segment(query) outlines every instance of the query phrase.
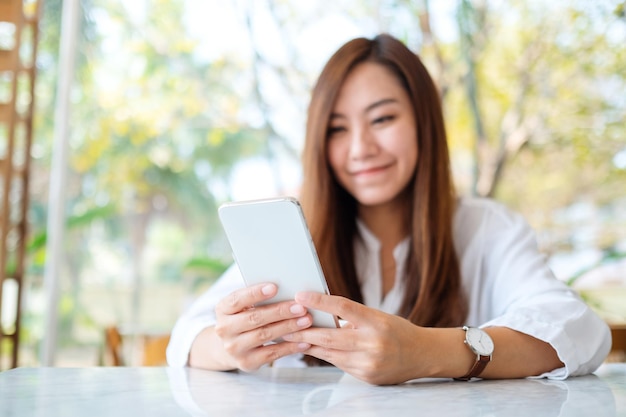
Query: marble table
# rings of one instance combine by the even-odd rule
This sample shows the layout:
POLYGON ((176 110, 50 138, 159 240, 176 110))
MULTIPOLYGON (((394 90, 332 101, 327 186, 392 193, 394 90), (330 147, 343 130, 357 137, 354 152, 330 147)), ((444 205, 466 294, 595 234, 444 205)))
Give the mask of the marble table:
POLYGON ((198 370, 149 367, 89 368, 20 368, 0 373, 0 416, 115 416, 255 416, 378 416, 393 417, 435 415, 440 416, 626 416, 626 364, 606 364, 593 375, 558 381, 525 379, 517 380, 459 382, 447 379, 418 380, 395 386, 372 386, 357 380, 335 368, 308 368, 303 369, 269 368, 253 373, 215 372, 198 370))

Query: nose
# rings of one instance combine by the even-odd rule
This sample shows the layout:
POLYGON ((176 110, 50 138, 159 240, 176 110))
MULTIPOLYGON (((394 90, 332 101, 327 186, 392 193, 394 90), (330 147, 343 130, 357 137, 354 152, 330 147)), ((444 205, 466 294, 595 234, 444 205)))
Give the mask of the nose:
POLYGON ((353 129, 350 140, 350 158, 354 160, 362 160, 375 155, 378 150, 378 145, 373 135, 366 129, 353 129))

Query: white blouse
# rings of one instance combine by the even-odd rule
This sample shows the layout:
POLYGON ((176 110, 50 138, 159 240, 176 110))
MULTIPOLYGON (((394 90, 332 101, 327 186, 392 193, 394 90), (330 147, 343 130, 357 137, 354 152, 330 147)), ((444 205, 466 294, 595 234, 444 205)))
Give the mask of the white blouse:
MULTIPOLYGON (((555 278, 537 247, 534 232, 520 215, 513 213, 499 203, 486 199, 464 198, 459 200, 453 223, 455 246, 459 259, 463 286, 470 305, 466 325, 483 327, 496 326, 507 327, 549 343, 556 351, 565 367, 537 376, 558 379, 591 373, 603 362, 611 347, 611 336, 607 324, 590 309, 573 290, 555 278)), ((234 290, 243 287, 244 283, 237 267, 233 264, 210 289, 197 299, 179 319, 173 330, 167 352, 169 366, 186 367, 191 346, 197 335, 205 328, 215 324, 215 307, 220 300, 234 290)), ((383 298, 381 281, 380 244, 372 233, 359 221, 358 229, 362 239, 355 240, 355 254, 357 270, 365 305, 393 314, 399 310, 403 297, 403 267, 396 268, 396 279, 394 287, 383 298)), ((393 250, 397 266, 403 266, 408 255, 409 243, 408 237, 393 250)), ((300 354, 282 358, 275 362, 273 366, 305 366, 300 354)))

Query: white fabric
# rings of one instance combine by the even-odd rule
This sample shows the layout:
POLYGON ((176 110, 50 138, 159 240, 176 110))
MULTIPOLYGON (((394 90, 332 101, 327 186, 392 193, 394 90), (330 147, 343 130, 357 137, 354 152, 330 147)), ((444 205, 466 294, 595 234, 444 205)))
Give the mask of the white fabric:
MULTIPOLYGON (((538 250, 534 233, 521 216, 511 212, 503 206, 491 200, 465 198, 460 200, 455 215, 453 229, 456 250, 459 257, 463 287, 469 300, 469 312, 466 323, 471 326, 503 326, 531 335, 552 345, 565 366, 539 376, 554 379, 563 379, 573 375, 581 375, 593 372, 603 361, 610 349, 611 339, 608 327, 579 297, 575 292, 554 277, 547 265, 545 258, 538 250)), ((186 366, 191 345, 201 330, 215 323, 215 305, 223 297, 244 284, 237 267, 233 266, 183 314, 175 325, 167 352, 168 363, 172 366, 186 366)), ((400 277, 403 273, 402 267, 397 268, 396 283, 386 296, 382 298, 379 243, 360 221, 357 226, 363 239, 354 243, 357 269, 365 305, 395 314, 400 306, 404 289, 400 277)), ((408 252, 409 242, 408 238, 395 248, 394 255, 397 265, 404 265, 408 252)), ((304 366, 298 354, 276 361, 273 366, 304 366)))

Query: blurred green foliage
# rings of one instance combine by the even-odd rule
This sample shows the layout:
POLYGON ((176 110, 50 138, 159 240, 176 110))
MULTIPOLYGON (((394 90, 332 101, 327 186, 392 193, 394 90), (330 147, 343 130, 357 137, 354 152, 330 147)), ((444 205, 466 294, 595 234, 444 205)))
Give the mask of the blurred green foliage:
MULTIPOLYGON (((64 246, 68 257, 63 269, 61 340, 78 344, 77 329, 103 327, 81 300, 81 290, 90 285, 134 288, 140 295, 146 287, 179 285, 192 296, 215 280, 232 260, 216 214, 218 204, 232 198, 233 172, 242 161, 264 158, 274 166, 279 155, 297 160, 297 149, 301 148, 308 92, 326 56, 312 50, 311 44, 330 52, 351 36, 390 32, 406 41, 424 60, 441 88, 457 185, 461 193, 493 196, 522 212, 539 231, 546 253, 575 249, 582 243, 601 248, 618 247, 625 240, 626 168, 614 162, 617 154, 626 152, 626 22, 623 1, 530 2, 518 0, 501 2, 460 0, 456 2, 408 1, 369 2, 350 0, 322 4, 292 1, 222 2, 220 7, 236 16, 237 29, 220 36, 202 37, 188 25, 190 14, 203 16, 214 25, 215 4, 176 0, 157 0, 128 3, 111 0, 82 0, 80 35, 77 41, 76 79, 72 97, 69 177, 66 189, 68 226, 64 246), (570 208, 582 202, 594 206, 601 215, 581 218, 571 215, 570 208), (208 57, 202 49, 229 43, 240 46, 208 57), (239 44, 232 33, 244 33, 239 44), (580 231, 593 222, 593 232, 580 231), (305 33, 315 40, 304 44, 305 33), (311 56, 321 57, 313 66, 311 56)), ((53 130, 62 0, 44 1, 38 63, 37 106, 31 192, 28 294, 41 293, 46 240, 45 223, 53 130)), ((23 332, 26 345, 35 347, 42 331, 37 321, 40 314, 27 301, 23 332)), ((120 304, 136 303, 142 297, 116 300, 120 304)), ((143 308, 164 309, 143 299, 143 308)), ((172 326, 175 314, 162 325, 172 326)), ((182 306, 184 301, 172 298, 170 302, 182 306)))

